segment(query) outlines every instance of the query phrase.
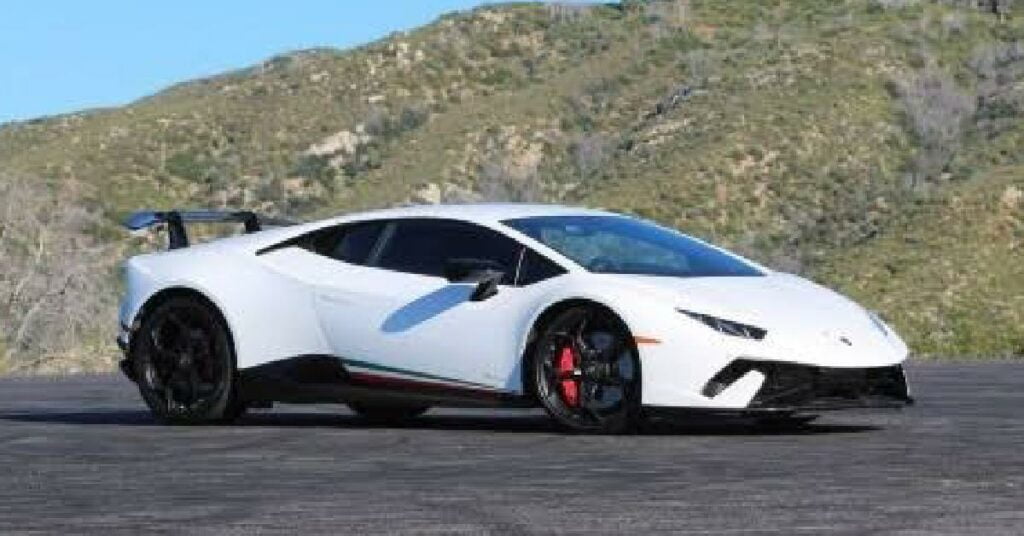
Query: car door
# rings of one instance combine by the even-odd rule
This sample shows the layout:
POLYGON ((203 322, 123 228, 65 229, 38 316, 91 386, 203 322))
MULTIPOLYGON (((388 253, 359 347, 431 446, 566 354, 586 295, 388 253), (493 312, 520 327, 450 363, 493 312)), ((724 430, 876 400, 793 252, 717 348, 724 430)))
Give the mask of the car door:
POLYGON ((318 303, 326 333, 337 353, 345 357, 351 371, 368 376, 380 376, 390 380, 409 380, 455 387, 505 390, 518 388, 518 383, 509 381, 509 371, 518 361, 517 354, 534 289, 515 286, 515 280, 525 249, 516 241, 491 229, 461 221, 427 218, 391 220, 381 234, 380 242, 361 272, 330 284, 335 289, 325 289, 318 303), (505 274, 498 294, 484 301, 470 301, 475 284, 450 283, 443 277, 446 259, 471 258, 489 261, 501 266, 505 274))
POLYGON ((542 282, 565 272, 561 267, 501 233, 468 223, 434 219, 401 219, 346 223, 318 230, 284 243, 264 258, 270 267, 301 282, 309 291, 319 325, 313 327, 327 352, 343 360, 350 373, 368 380, 402 380, 493 390, 518 391, 521 376, 518 350, 539 293, 545 291, 542 282), (443 276, 445 258, 475 258, 500 264, 506 273, 497 295, 479 302, 469 300, 474 284, 451 284, 443 276))

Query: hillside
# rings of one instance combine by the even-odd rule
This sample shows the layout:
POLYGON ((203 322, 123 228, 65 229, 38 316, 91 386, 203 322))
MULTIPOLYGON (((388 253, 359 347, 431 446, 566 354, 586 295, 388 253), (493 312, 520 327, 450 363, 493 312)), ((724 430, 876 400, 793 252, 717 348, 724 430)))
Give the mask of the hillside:
POLYGON ((1024 292, 1020 287, 1024 279, 1024 217, 1024 166, 994 169, 982 178, 951 187, 941 195, 907 208, 898 222, 869 242, 835 254, 820 270, 821 276, 852 295, 873 303, 906 332, 915 334, 914 349, 923 354, 949 354, 954 352, 976 356, 1019 356, 1024 354, 1024 292))
POLYGON ((178 85, 122 108, 92 111, 0 126, 0 372, 108 368, 116 358, 111 337, 117 260, 146 243, 123 234, 114 223, 129 210, 157 206, 242 206, 302 218, 399 203, 486 199, 537 200, 598 206, 639 214, 742 251, 770 265, 841 287, 892 320, 918 354, 936 356, 1024 356, 1024 279, 1020 270, 1024 160, 1024 14, 995 15, 969 1, 860 0, 837 1, 637 0, 606 6, 511 4, 446 15, 430 25, 351 50, 312 50, 283 54, 251 68, 178 85))

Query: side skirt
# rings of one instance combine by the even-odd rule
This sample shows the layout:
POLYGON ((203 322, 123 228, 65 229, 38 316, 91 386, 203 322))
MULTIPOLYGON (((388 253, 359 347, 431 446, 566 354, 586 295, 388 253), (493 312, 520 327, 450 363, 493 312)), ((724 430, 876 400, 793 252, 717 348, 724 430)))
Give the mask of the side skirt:
POLYGON ((305 355, 272 362, 239 371, 240 395, 246 402, 256 405, 263 405, 274 402, 295 403, 340 403, 355 402, 389 404, 410 404, 453 407, 531 407, 536 405, 532 399, 506 391, 416 372, 386 367, 362 361, 341 359, 325 355, 305 355))

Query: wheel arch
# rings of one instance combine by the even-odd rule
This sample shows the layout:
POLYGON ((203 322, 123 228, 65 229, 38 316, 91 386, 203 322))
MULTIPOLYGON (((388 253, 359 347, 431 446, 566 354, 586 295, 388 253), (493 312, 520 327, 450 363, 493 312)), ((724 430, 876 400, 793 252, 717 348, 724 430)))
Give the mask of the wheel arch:
POLYGON ((596 307, 604 310, 618 320, 632 340, 633 332, 625 317, 612 306, 592 298, 578 296, 561 299, 547 305, 535 316, 527 332, 520 356, 523 392, 526 397, 533 398, 535 394, 530 357, 536 347, 536 343, 540 333, 548 324, 560 314, 565 311, 578 306, 596 307))
MULTIPOLYGON (((161 305, 176 297, 192 297, 204 303, 219 319, 225 328, 233 360, 237 367, 237 348, 234 337, 234 331, 226 315, 220 306, 210 297, 205 293, 195 288, 186 286, 177 285, 164 288, 154 293, 143 302, 135 316, 132 328, 138 329, 148 316, 161 305)), ((134 352, 135 336, 130 338, 129 356, 134 352)))

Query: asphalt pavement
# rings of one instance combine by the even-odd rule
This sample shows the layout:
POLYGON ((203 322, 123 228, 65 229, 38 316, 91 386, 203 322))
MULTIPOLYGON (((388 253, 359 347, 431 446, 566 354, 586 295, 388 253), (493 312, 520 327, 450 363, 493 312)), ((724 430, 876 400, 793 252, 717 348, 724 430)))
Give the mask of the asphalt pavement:
POLYGON ((918 404, 902 411, 833 413, 803 429, 770 432, 741 423, 685 423, 657 425, 637 435, 607 437, 563 435, 538 411, 435 410, 405 427, 366 424, 340 406, 282 406, 253 413, 234 426, 173 427, 154 424, 130 382, 114 376, 0 380, 0 534, 135 534, 139 533, 234 534, 497 533, 862 534, 1024 534, 1024 362, 975 365, 913 364, 908 375, 918 404))

